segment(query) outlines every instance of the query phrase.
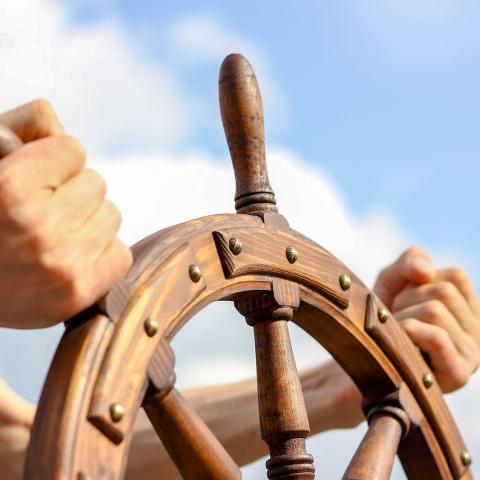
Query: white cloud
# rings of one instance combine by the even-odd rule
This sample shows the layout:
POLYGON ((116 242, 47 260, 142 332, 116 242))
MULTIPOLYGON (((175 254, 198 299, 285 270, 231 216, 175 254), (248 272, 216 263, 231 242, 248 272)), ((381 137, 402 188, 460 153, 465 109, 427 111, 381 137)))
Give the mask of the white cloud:
POLYGON ((132 47, 132 41, 115 21, 76 26, 70 25, 66 12, 60 3, 49 0, 19 0, 2 4, 0 18, 0 54, 4 67, 0 72, 0 82, 4 94, 0 100, 0 111, 40 96, 47 98, 54 104, 64 124, 84 141, 91 150, 113 146, 138 145, 171 145, 185 139, 190 131, 192 118, 195 118, 195 102, 188 98, 188 94, 177 86, 178 82, 169 68, 161 64, 144 61, 139 52, 132 47))
POLYGON ((214 61, 215 67, 220 64, 224 57, 231 53, 240 53, 247 57, 253 66, 262 91, 263 101, 266 114, 269 119, 269 128, 283 127, 287 121, 286 114, 288 107, 286 99, 279 83, 275 78, 267 55, 261 47, 243 35, 235 31, 218 16, 211 13, 194 13, 176 19, 169 30, 169 36, 172 48, 181 55, 184 62, 203 63, 214 61))

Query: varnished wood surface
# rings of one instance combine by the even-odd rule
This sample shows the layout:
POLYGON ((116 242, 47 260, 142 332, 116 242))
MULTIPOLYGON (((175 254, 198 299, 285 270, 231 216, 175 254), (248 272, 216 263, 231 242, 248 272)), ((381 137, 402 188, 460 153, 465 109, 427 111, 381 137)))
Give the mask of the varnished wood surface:
POLYGON ((293 318, 293 310, 292 306, 278 305, 272 294, 260 294, 241 299, 236 302, 236 307, 245 317, 249 325, 253 326, 254 332, 257 373, 257 383, 260 427, 262 439, 269 445, 270 459, 266 462, 268 478, 272 480, 302 479, 306 480, 314 478, 313 457, 307 452, 305 441, 310 429, 305 404, 290 340, 287 322, 293 318))
POLYGON ((163 444, 185 480, 197 480, 201 479, 218 480, 241 480, 241 473, 234 461, 200 418, 176 389, 173 389, 166 394, 158 393, 148 393, 144 404, 145 410, 153 426, 157 432, 163 444))
POLYGON ((265 155, 265 143, 263 109, 260 93, 255 75, 248 61, 242 55, 232 54, 225 59, 221 67, 219 82, 220 107, 222 119, 235 173, 236 183, 235 206, 238 213, 250 213, 257 210, 266 210, 277 211, 275 206, 276 200, 268 178, 265 155))
MULTIPOLYGON (((220 260, 217 256, 212 230, 240 227, 241 218, 245 218, 246 231, 251 230, 252 224, 263 225, 250 217, 222 215, 217 217, 209 217, 207 222, 180 225, 179 230, 171 229, 162 233, 162 243, 145 242, 143 250, 137 247, 136 256, 145 267, 143 273, 134 267, 132 273, 136 281, 128 278, 134 290, 123 317, 119 318, 106 352, 101 355, 102 363, 115 358, 125 365, 125 359, 140 351, 145 358, 134 360, 143 366, 143 380, 147 379, 148 365, 155 349, 146 348, 149 342, 157 344, 162 336, 169 340, 194 313, 212 301, 227 297, 235 298, 247 291, 272 291, 271 276, 249 275, 226 279, 220 260), (160 291, 152 296, 151 292, 155 285, 169 270, 169 265, 176 262, 172 256, 176 251, 182 259, 188 249, 193 251, 202 270, 205 287, 198 293, 189 285, 190 296, 183 296, 184 305, 178 306, 177 314, 162 315, 159 305, 167 305, 166 299, 176 294, 176 290, 160 291), (154 339, 144 337, 144 318, 153 312, 159 324, 159 332, 154 339), (145 309, 142 315, 140 307, 134 308, 133 304, 144 305, 145 309), (144 298, 143 302, 137 303, 139 297, 144 298)), ((328 348, 333 355, 346 369, 368 398, 381 397, 400 388, 404 381, 392 362, 364 329, 368 291, 350 271, 352 279, 348 309, 342 309, 317 292, 305 287, 301 288, 302 303, 292 319, 328 348)), ((80 395, 91 411, 102 397, 105 407, 112 399, 132 406, 125 414, 125 425, 133 425, 136 410, 134 398, 138 405, 144 385, 138 380, 131 389, 132 373, 126 374, 114 366, 110 369, 101 369, 101 374, 89 372, 90 381, 96 380, 87 392, 81 377, 69 376, 69 380, 53 381, 52 373, 47 381, 39 412, 49 411, 51 421, 48 427, 35 426, 32 437, 34 442, 54 445, 62 430, 71 428, 72 418, 81 414, 72 412, 76 407, 73 398, 80 395), (72 391, 68 409, 52 408, 53 394, 62 382, 70 383, 72 391), (101 391, 99 396, 91 393, 101 391)), ((113 458, 124 456, 132 431, 115 424, 124 436, 119 449, 111 439, 108 456, 112 457, 111 464, 123 464, 113 458)), ((448 450, 460 452, 463 445, 454 444, 456 435, 452 435, 450 443, 441 445, 442 456, 448 450)), ((70 462, 65 459, 63 450, 54 448, 49 463, 70 462)), ((75 359, 72 353, 71 360, 61 359, 53 361, 52 371, 61 371, 64 363, 75 359)), ((87 428, 78 430, 77 445, 84 444, 86 435, 87 428)), ((61 352, 67 350, 63 345, 71 342, 72 332, 67 331, 60 347, 61 352)), ((43 461, 32 454, 28 460, 29 468, 43 461)), ((433 390, 431 395, 436 402, 444 402, 439 393, 433 390)), ((420 436, 424 439, 430 423, 426 421, 424 430, 420 430, 420 436)), ((82 410, 84 417, 78 422, 87 422, 87 410, 82 410)), ((417 402, 422 412, 424 407, 421 397, 417 402)), ((74 478, 54 476, 37 478, 74 478)), ((272 250, 278 245, 272 238, 272 250)), ((90 321, 83 328, 92 329, 90 321)), ((107 438, 106 431, 96 430, 107 438)), ((76 456, 81 455, 72 444, 76 456)), ((184 275, 188 280, 188 272, 182 269, 184 275)), ((93 465, 92 471, 100 467, 93 465)), ((448 428, 456 429, 454 424, 448 428)))
POLYGON ((363 439, 344 475, 342 480, 389 480, 402 433, 402 428, 399 422, 391 416, 380 415, 373 418, 363 439))
POLYGON ((345 271, 343 265, 330 255, 317 247, 310 241, 297 237, 292 233, 265 228, 241 232, 237 229, 219 230, 212 232, 215 240, 226 278, 249 274, 266 274, 278 277, 285 277, 319 291, 329 298, 340 307, 347 308, 349 300, 349 292, 342 289, 339 282, 339 278, 345 271), (229 239, 233 237, 240 239, 243 246, 242 253, 234 256, 229 247, 229 239), (286 256, 286 248, 294 245, 298 252, 298 260, 293 264, 289 263, 286 256), (271 247, 275 241, 275 249, 271 247), (317 267, 321 265, 321 270, 317 267))

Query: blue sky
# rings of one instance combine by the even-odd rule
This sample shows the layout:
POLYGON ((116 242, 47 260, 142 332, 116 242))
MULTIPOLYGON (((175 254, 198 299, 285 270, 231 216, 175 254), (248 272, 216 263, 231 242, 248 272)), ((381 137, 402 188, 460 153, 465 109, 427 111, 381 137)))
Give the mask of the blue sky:
MULTIPOLYGON (((207 214, 233 210, 233 180, 218 109, 217 78, 222 57, 234 50, 247 55, 256 70, 264 98, 270 174, 280 207, 292 225, 332 251, 370 284, 378 271, 412 241, 423 246, 445 261, 459 261, 480 285, 480 258, 477 242, 480 231, 477 194, 480 175, 479 101, 480 69, 480 3, 466 0, 386 0, 303 2, 121 1, 105 0, 18 0, 2 5, 0 57, 7 68, 0 70, 0 83, 7 94, 0 96, 0 112, 40 95, 51 100, 67 130, 84 141, 93 164, 107 180, 109 197, 119 206, 123 216, 122 236, 129 244, 165 226, 207 214), (188 193, 175 202, 179 191, 188 193)), ((200 313, 174 341, 180 387, 244 378, 256 372, 250 330, 225 321, 234 308, 222 302, 200 313)), ((23 332, 2 329, 0 333, 0 375, 27 399, 35 402, 63 326, 51 329, 23 332)), ((320 435, 311 440, 312 452, 332 461, 322 467, 326 478, 338 478, 363 433, 358 430, 320 435)), ((473 453, 479 451, 478 427, 473 423, 480 386, 478 374, 466 388, 446 398, 473 453)), ((292 326, 292 341, 299 368, 326 358, 317 345, 292 326)), ((258 478, 264 467, 258 464, 248 478, 258 478)))
MULTIPOLYGON (((129 31, 138 53, 163 62, 174 62, 185 87, 201 96, 206 104, 217 107, 216 79, 223 52, 203 58, 172 58, 171 40, 166 37, 172 23, 184 17, 214 17, 235 35, 256 45, 281 91, 280 106, 272 105, 265 110, 269 143, 286 145, 302 155, 304 159, 326 169, 339 185, 352 208, 360 214, 373 206, 391 209, 417 242, 428 247, 437 246, 457 249, 479 265, 477 239, 480 232, 480 221, 477 212, 480 171, 480 98, 477 91, 480 80, 480 5, 472 1, 403 1, 251 2, 160 2, 123 0, 119 2, 97 1, 71 3, 72 23, 82 23, 115 18, 129 31)), ((221 153, 226 149, 219 122, 199 122, 186 142, 221 153)))

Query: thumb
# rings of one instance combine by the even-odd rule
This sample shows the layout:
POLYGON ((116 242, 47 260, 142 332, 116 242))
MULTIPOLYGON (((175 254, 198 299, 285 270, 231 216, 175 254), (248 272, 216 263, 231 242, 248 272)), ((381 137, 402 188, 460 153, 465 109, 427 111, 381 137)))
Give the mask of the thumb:
POLYGON ((432 260, 428 253, 417 247, 411 247, 404 252, 395 262, 381 271, 377 279, 373 290, 387 307, 391 309, 394 298, 408 283, 421 284, 431 281, 435 275, 435 271, 432 260))

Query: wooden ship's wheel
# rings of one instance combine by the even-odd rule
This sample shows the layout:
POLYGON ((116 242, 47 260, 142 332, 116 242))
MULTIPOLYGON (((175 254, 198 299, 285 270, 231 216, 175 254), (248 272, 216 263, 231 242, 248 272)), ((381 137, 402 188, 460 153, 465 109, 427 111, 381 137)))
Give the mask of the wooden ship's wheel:
POLYGON ((72 480, 121 479, 124 474, 137 411, 142 407, 184 479, 240 479, 240 469, 175 387, 174 354, 168 344, 193 315, 213 301, 231 300, 254 330, 261 434, 270 449, 270 459, 265 463, 269 480, 314 479, 314 460, 305 447, 309 424, 289 337, 288 322, 293 321, 324 346, 360 388, 369 428, 345 472, 344 479, 388 479, 397 452, 409 479, 471 479, 469 455, 430 368, 388 310, 347 267, 320 246, 294 230, 278 212, 266 170, 262 105, 255 76, 247 60, 238 54, 227 56, 220 71, 220 101, 222 118, 236 176, 235 214, 212 215, 165 229, 142 240, 133 247, 135 262, 127 276, 113 287, 103 300, 69 321, 55 355, 43 389, 31 437, 24 478, 30 480, 72 480))

